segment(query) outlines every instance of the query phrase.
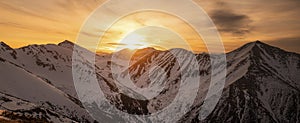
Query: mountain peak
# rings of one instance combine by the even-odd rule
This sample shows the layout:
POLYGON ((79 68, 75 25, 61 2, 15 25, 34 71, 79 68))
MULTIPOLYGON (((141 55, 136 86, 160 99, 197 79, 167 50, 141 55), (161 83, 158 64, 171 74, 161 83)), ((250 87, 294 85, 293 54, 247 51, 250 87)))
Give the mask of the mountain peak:
POLYGON ((143 53, 141 54, 146 53, 157 51, 155 48, 151 47, 146 47, 148 48, 138 49, 134 52, 137 54, 138 53, 143 53))
POLYGON ((245 46, 251 46, 251 47, 263 45, 272 47, 272 46, 261 41, 257 40, 257 41, 250 42, 244 45, 245 46))
POLYGON ((271 45, 261 41, 257 40, 258 41, 250 42, 254 44, 254 46, 260 46, 267 47, 274 48, 274 46, 271 46, 271 45))
POLYGON ((64 41, 58 44, 59 46, 64 45, 74 45, 74 43, 68 40, 64 40, 64 41))
POLYGON ((62 42, 57 45, 63 47, 70 49, 74 49, 73 48, 75 44, 72 42, 68 40, 66 40, 62 42))
POLYGON ((132 49, 134 50, 127 48, 125 48, 120 50, 114 53, 121 54, 132 54, 133 53, 138 54, 143 53, 147 53, 155 51, 158 51, 154 48, 150 47, 145 47, 147 48, 137 49, 132 49))
POLYGON ((259 50, 273 48, 271 49, 276 48, 272 46, 261 41, 257 40, 258 41, 250 42, 248 43, 235 50, 229 53, 240 52, 240 53, 242 52, 246 53, 255 51, 259 50))
POLYGON ((0 45, 3 46, 8 46, 5 42, 1 41, 0 40, 0 45))
POLYGON ((123 48, 125 49, 122 49, 118 51, 117 51, 113 53, 120 54, 125 54, 123 53, 127 54, 132 52, 134 51, 128 48, 123 48))
POLYGON ((141 51, 142 50, 154 50, 152 51, 157 50, 155 48, 151 47, 145 47, 147 48, 138 49, 136 49, 141 51))
POLYGON ((2 47, 6 49, 7 50, 11 50, 12 48, 4 42, 2 41, 0 41, 0 47, 2 47))
POLYGON ((272 53, 276 52, 278 53, 279 52, 288 52, 284 50, 277 47, 271 45, 264 42, 258 41, 254 41, 256 42, 251 42, 250 44, 252 43, 253 45, 251 49, 252 51, 263 50, 269 52, 267 53, 271 53, 274 52, 272 53))
POLYGON ((252 43, 259 44, 266 44, 260 41, 261 40, 257 40, 252 43))

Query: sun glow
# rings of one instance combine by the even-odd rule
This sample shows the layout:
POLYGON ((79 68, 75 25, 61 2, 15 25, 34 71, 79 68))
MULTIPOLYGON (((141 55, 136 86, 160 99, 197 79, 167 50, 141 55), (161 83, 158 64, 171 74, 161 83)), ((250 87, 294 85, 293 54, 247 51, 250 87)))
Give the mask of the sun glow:
MULTIPOLYGON (((191 47, 191 51, 201 52, 206 51, 205 45, 202 41, 202 39, 195 30, 184 21, 177 17, 164 13, 152 11, 147 11, 145 12, 140 12, 128 15, 124 17, 119 20, 107 30, 105 32, 101 39, 97 50, 109 53, 115 52, 120 50, 126 48, 131 50, 140 49, 151 47, 155 48, 159 50, 175 48, 186 48, 186 42, 191 47), (172 33, 175 32, 181 36, 185 41, 183 41, 172 33), (172 31, 166 31, 170 29, 172 31)), ((102 31, 104 29, 97 29, 102 31)))
POLYGON ((120 44, 122 44, 120 47, 121 49, 126 48, 133 50, 137 49, 141 49, 144 48, 149 47, 149 45, 146 41, 145 37, 142 35, 138 35, 140 34, 132 33, 134 34, 130 34, 126 37, 120 41, 120 44))

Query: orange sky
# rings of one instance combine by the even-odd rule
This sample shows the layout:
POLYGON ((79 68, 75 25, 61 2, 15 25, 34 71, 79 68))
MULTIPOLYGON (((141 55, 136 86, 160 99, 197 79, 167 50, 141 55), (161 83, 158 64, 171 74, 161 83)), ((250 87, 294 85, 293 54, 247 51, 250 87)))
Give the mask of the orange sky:
POLYGON ((99 50, 109 50, 114 51, 114 48, 122 47, 129 48, 133 47, 138 48, 153 47, 160 50, 175 48, 181 48, 190 49, 185 45, 189 45, 193 51, 198 52, 207 52, 205 45, 201 38, 195 30, 189 25, 186 22, 175 16, 160 12, 150 11, 143 11, 145 12, 140 12, 128 15, 122 18, 113 25, 105 34, 100 42, 99 46, 99 50))
MULTIPOLYGON (((248 42, 256 40, 260 40, 285 49, 289 51, 300 52, 299 45, 300 35, 300 23, 299 25, 300 16, 298 15, 300 2, 293 0, 287 0, 283 1, 279 0, 255 0, 251 1, 229 0, 222 2, 218 0, 193 0, 197 3, 206 11, 218 28, 221 34, 226 50, 229 51, 238 47, 248 42)), ((64 40, 68 40, 75 41, 79 30, 84 21, 92 11, 102 4, 105 0, 89 0, 84 1, 80 0, 45 0, 41 1, 33 0, 2 0, 0 3, 0 40, 15 48, 31 44, 37 44, 58 43, 64 40)), ((197 35, 193 29, 180 19, 173 16, 162 13, 154 12, 143 12, 130 15, 120 20, 112 26, 101 42, 102 46, 98 48, 108 52, 113 48, 119 46, 126 46, 123 44, 117 44, 129 34, 144 25, 161 25, 161 27, 168 27, 181 36, 186 40, 195 52, 199 52, 206 51, 201 38, 197 35)), ((162 34, 167 34, 168 31, 158 30, 161 34, 154 34, 145 30, 133 32, 139 35, 137 39, 141 39, 145 40, 143 44, 149 46, 160 45, 160 47, 173 48, 178 47, 180 48, 184 45, 174 38, 170 37, 164 37, 162 34)), ((131 47, 136 44, 129 44, 131 47)), ((108 14, 102 16, 109 16, 109 12, 108 14)))

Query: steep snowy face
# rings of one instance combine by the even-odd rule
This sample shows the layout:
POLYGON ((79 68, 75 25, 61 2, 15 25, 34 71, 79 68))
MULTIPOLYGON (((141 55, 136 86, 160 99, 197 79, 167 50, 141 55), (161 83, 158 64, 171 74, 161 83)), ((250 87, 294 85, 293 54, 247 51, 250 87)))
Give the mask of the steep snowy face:
MULTIPOLYGON (((220 58, 219 54, 192 54, 191 52, 181 49, 172 49, 168 51, 159 51, 151 48, 141 49, 134 52, 132 57, 128 57, 128 51, 120 52, 115 56, 122 58, 118 61, 112 60, 112 55, 105 55, 99 56, 89 52, 81 55, 82 59, 79 64, 89 67, 95 66, 96 76, 102 91, 109 102, 120 110, 132 114, 151 114, 161 110, 170 105, 178 94, 180 83, 187 80, 188 76, 195 76, 200 75, 200 86, 193 89, 198 89, 197 96, 190 111, 185 116, 181 118, 180 122, 299 122, 300 102, 299 82, 300 64, 300 58, 299 54, 287 52, 275 47, 270 46, 261 42, 257 41, 245 45, 238 49, 227 54, 227 68, 226 83, 222 97, 213 112, 203 121, 198 121, 198 116, 210 84, 211 78, 219 74, 212 75, 212 71, 211 60, 220 58), (154 95, 155 98, 147 99, 153 95, 142 95, 136 90, 150 88, 159 95, 154 95), (95 56, 95 65, 90 61, 86 60, 84 57, 95 56), (191 57, 195 57, 197 65, 193 64, 191 57), (192 71, 192 67, 199 67, 198 71, 192 71), (129 75, 129 81, 122 79, 129 75), (119 71, 114 71, 113 66, 117 67, 119 71), (139 97, 139 99, 135 99, 130 96, 139 97), (123 64, 129 62, 128 66, 123 64), (131 80, 133 83, 129 84, 131 80)), ((66 114, 66 119, 59 117, 54 117, 53 120, 66 121, 74 117, 87 117, 82 108, 77 97, 73 81, 72 70, 72 56, 74 44, 68 41, 65 41, 57 45, 52 44, 44 45, 31 45, 23 48, 13 49, 4 43, 0 42, 0 71, 4 74, 0 74, 1 77, 8 81, 1 81, 0 93, 7 94, 1 96, 14 101, 11 103, 5 103, 1 106, 9 109, 12 103, 21 101, 13 98, 13 97, 25 99, 29 106, 24 105, 26 111, 37 108, 44 110, 54 111, 54 114, 66 114), (38 90, 40 93, 29 92, 26 90, 38 90), (24 86, 24 80, 28 80, 27 86, 24 86), (17 72, 20 79, 13 76, 17 72), (11 70, 13 74, 10 73, 6 70, 11 70), (47 100, 51 104, 46 104, 47 100)), ((112 116, 119 114, 108 114, 104 113, 96 120, 103 121, 113 121, 112 116)), ((95 102, 86 103, 85 107, 91 110, 98 110, 100 105, 95 102)), ((141 119, 131 119, 119 115, 120 121, 138 121, 141 119)), ((172 112, 178 112, 178 109, 174 109, 165 117, 166 119, 176 117, 172 112)), ((43 116, 49 116, 52 122, 52 114, 43 113, 43 116)), ((71 119, 77 121, 82 121, 77 119, 71 119)), ((190 96, 190 93, 184 96, 190 96)), ((94 74, 93 72, 85 71, 94 74)))
POLYGON ((194 56, 196 59, 196 56, 190 52, 183 49, 173 49, 169 51, 159 51, 151 52, 142 57, 136 62, 130 66, 129 67, 129 68, 122 73, 123 75, 127 73, 129 73, 132 80, 136 85, 136 86, 141 88, 146 87, 148 87, 151 82, 156 80, 149 80, 152 78, 157 78, 155 77, 151 77, 152 73, 154 74, 158 74, 162 72, 166 74, 165 78, 174 79, 178 78, 180 74, 180 69, 185 69, 186 65, 192 61, 188 61, 193 59, 189 58, 194 56), (180 66, 180 62, 177 60, 180 56, 182 58, 180 59, 185 59, 187 64, 181 64, 180 66))
POLYGON ((16 51, 9 46, 3 42, 0 42, 0 57, 1 55, 3 59, 12 60, 18 59, 17 58, 17 57, 16 53, 17 55, 16 51))
POLYGON ((157 51, 157 50, 153 48, 148 48, 132 50, 126 48, 114 53, 113 53, 109 55, 103 56, 106 57, 110 57, 110 66, 112 62, 113 66, 114 65, 115 69, 119 69, 120 71, 124 71, 126 69, 132 64, 133 64, 138 61, 144 57, 145 57, 154 52, 157 51))
POLYGON ((199 121, 197 112, 199 111, 201 104, 197 105, 194 110, 191 111, 180 121, 185 122, 299 122, 300 101, 299 80, 297 76, 300 72, 299 65, 300 59, 300 55, 298 54, 287 52, 275 47, 270 46, 259 41, 247 44, 240 48, 232 52, 227 55, 228 65, 227 85, 223 93, 222 97, 217 106, 207 119, 203 121, 199 121), (241 73, 233 73, 236 71, 244 71, 241 73), (230 79, 233 75, 235 79, 230 79))
MULTIPOLYGON (((55 95, 40 93, 36 94, 44 94, 44 96, 40 96, 36 97, 30 93, 21 92, 25 95, 22 99, 27 100, 35 104, 39 101, 42 103, 48 101, 53 105, 60 107, 67 107, 62 109, 62 112, 65 111, 69 113, 65 113, 70 117, 79 117, 74 121, 81 121, 85 120, 94 121, 87 113, 83 108, 79 100, 78 100, 73 81, 72 70, 72 56, 74 44, 68 41, 65 41, 57 45, 52 44, 42 45, 31 45, 17 49, 13 49, 3 43, 1 46, 0 61, 7 62, 20 69, 24 70, 25 74, 27 73, 33 75, 43 83, 50 86, 48 87, 53 89, 53 88, 63 95, 66 100, 70 101, 79 107, 71 107, 70 108, 71 104, 63 104, 47 100, 47 98, 52 97, 52 96, 56 97, 55 95), (36 98, 36 100, 30 100, 30 98, 36 98)), ((102 76, 102 74, 107 75, 109 68, 107 63, 110 56, 98 56, 89 51, 78 46, 83 52, 79 53, 82 60, 80 63, 85 66, 91 67, 93 66, 92 62, 84 58, 91 56, 95 56, 96 64, 95 69, 96 67, 97 75, 98 79, 104 81, 99 81, 99 85, 104 88, 103 90, 106 94, 106 98, 110 100, 112 104, 116 104, 120 109, 126 110, 129 112, 147 112, 147 108, 139 109, 143 103, 143 100, 140 105, 139 102, 132 100, 132 103, 136 102, 137 107, 132 107, 130 102, 130 98, 125 95, 120 93, 116 88, 117 88, 113 81, 107 81, 111 79, 109 76, 102 76)), ((19 88, 11 87, 7 87, 5 91, 6 86, 2 86, 5 92, 8 88, 13 88, 11 93, 12 93, 21 99, 20 95, 16 95, 13 90, 19 88)), ((1 67, 1 70, 9 69, 13 70, 14 67, 1 67)), ((4 81, 10 83, 8 82, 14 81, 21 82, 23 78, 21 78, 18 80, 4 81)), ((16 86, 22 87, 22 83, 17 83, 16 86)), ((11 84, 3 83, 1 84, 9 86, 11 84)), ((39 87, 35 87, 39 89, 39 88, 47 90, 47 89, 39 87)), ((57 99, 63 101, 64 99, 57 99)), ((14 75, 9 73, 7 74, 14 75)), ((32 86, 33 88, 36 86, 32 86)), ((127 90, 130 92, 131 90, 127 90)), ((37 104, 38 106, 41 104, 37 104)), ((104 118, 105 116, 101 117, 104 118)))
POLYGON ((299 74, 300 72, 300 56, 299 54, 287 52, 278 48, 270 46, 261 42, 256 42, 256 47, 253 48, 252 57, 253 65, 260 65, 259 69, 269 73, 270 75, 275 76, 279 79, 286 82, 288 84, 298 90, 300 90, 300 82, 299 84, 300 78, 299 74))
POLYGON ((58 88, 64 91, 68 94, 72 96, 76 95, 72 82, 72 73, 71 69, 72 57, 72 50, 69 49, 64 47, 58 46, 53 44, 50 44, 46 45, 32 45, 20 48, 15 50, 17 53, 18 59, 14 61, 12 61, 25 69, 42 78, 49 83, 54 85, 58 88))
MULTIPOLYGON (((0 89, 0 93, 8 95, 12 95, 17 98, 21 99, 36 105, 37 106, 28 107, 33 110, 34 108, 43 110, 47 110, 56 111, 52 115, 58 114, 57 115, 58 120, 63 117, 59 117, 61 116, 67 117, 67 119, 72 119, 76 121, 81 121, 88 120, 92 121, 85 109, 81 106, 80 102, 76 102, 74 98, 69 96, 60 90, 51 85, 36 75, 9 61, 2 60, 0 63, 0 68, 1 66, 0 73, 1 78, 0 85, 1 83, 0 89)), ((25 106, 24 112, 20 111, 8 110, 14 107, 10 107, 4 103, 1 103, 1 107, 9 111, 21 113, 26 113, 27 108, 25 106)), ((44 111, 44 115, 48 115, 44 111)), ((13 104, 12 102, 7 104, 13 104)), ((50 120, 52 119, 47 119, 50 120)))
MULTIPOLYGON (((72 76, 72 54, 73 52, 71 46, 75 45, 70 42, 65 41, 57 45, 52 44, 44 45, 31 45, 24 47, 16 49, 9 48, 7 45, 2 45, 0 49, 5 49, 0 52, 0 57, 2 61, 5 61, 35 76, 43 82, 47 83, 49 86, 49 88, 55 88, 58 92, 63 94, 65 99, 70 101, 79 107, 68 107, 61 110, 68 112, 74 112, 72 113, 66 114, 70 117, 78 117, 77 121, 88 120, 92 121, 94 120, 90 117, 82 106, 76 95, 77 95, 75 89, 72 76), (78 116, 75 116, 75 112, 79 112, 78 116)), ((45 94, 43 99, 34 97, 42 102, 49 101, 46 99, 53 96, 45 94)), ((58 107, 66 107, 66 105, 64 104, 53 102, 49 102, 54 105, 58 105, 58 107)), ((27 96, 30 96, 30 93, 23 92, 24 95, 29 94, 22 99, 29 100, 27 96)), ((90 61, 82 61, 84 64, 91 65, 90 61)), ((20 80, 16 82, 23 81, 23 80, 20 80)), ((3 85, 7 85, 4 82, 3 85)), ((11 88, 16 88, 14 87, 8 87, 11 88)), ((5 82, 10 82, 9 80, 5 82)), ((21 87, 23 85, 18 85, 21 87)), ((61 98, 57 100, 62 100, 61 98)))
POLYGON ((131 60, 132 64, 133 63, 144 57, 145 57, 150 54, 156 51, 159 51, 153 48, 148 47, 150 48, 138 49, 133 53, 133 55, 130 60, 131 60))
MULTIPOLYGON (((198 56, 186 50, 182 49, 172 49, 168 51, 157 51, 151 52, 147 54, 142 57, 136 62, 130 65, 127 69, 120 73, 114 74, 115 78, 123 78, 127 76, 129 77, 126 79, 121 79, 117 81, 122 81, 123 84, 129 88, 134 86, 137 87, 132 89, 136 91, 140 89, 144 92, 145 91, 144 95, 149 101, 148 108, 151 113, 161 110, 172 103, 172 102, 178 93, 178 89, 180 88, 180 84, 188 81, 187 77, 192 77, 199 76, 200 72, 203 75, 208 67, 202 69, 202 71, 198 71, 191 69, 191 66, 195 66, 194 68, 198 66, 198 59, 208 58, 200 55, 198 56)), ((201 63, 207 65, 203 60, 201 63)))
MULTIPOLYGON (((199 55, 200 56, 193 54, 193 53, 183 49, 173 49, 169 51, 155 51, 145 55, 136 62, 132 64, 126 69, 124 71, 118 72, 110 71, 112 75, 103 75, 104 72, 100 70, 99 73, 102 79, 100 84, 101 87, 103 82, 108 84, 103 84, 102 90, 106 93, 106 98, 113 101, 110 103, 115 105, 119 109, 130 114, 149 114, 154 113, 164 108, 170 104, 174 100, 175 100, 178 93, 180 84, 183 83, 182 87, 183 86, 189 86, 194 82, 189 80, 200 73, 192 68, 199 68, 197 59, 206 58, 206 57, 199 55), (149 95, 143 95, 139 93, 138 89, 143 89, 146 87, 151 88, 155 91, 158 91, 158 96, 154 98, 149 99, 149 95), (133 80, 133 86, 127 86, 130 85, 128 81, 124 81, 118 78, 122 78, 127 75, 125 74, 129 74, 130 79, 133 80), (113 90, 112 94, 107 94, 104 88, 110 88, 113 90), (134 86, 138 88, 130 88, 134 86), (137 97, 139 98, 132 98, 137 97)), ((165 118, 170 119, 174 119, 174 116, 180 117, 178 114, 165 114, 165 118)), ((178 112, 185 108, 172 108, 170 112, 178 112)), ((97 104, 93 104, 92 102, 88 102, 89 107, 97 108, 97 104)), ((122 116, 117 116, 128 120, 133 120, 137 122, 142 119, 128 119, 122 116)), ((198 86, 194 86, 192 87, 186 87, 192 90, 197 90, 198 86)), ((184 95, 192 96, 192 94, 186 94, 190 91, 183 91, 184 95)), ((184 105, 184 103, 176 102, 180 105, 184 105)), ((186 98, 183 95, 178 98, 186 98)), ((198 94, 195 91, 194 95, 198 94)), ((193 100, 189 102, 192 104, 193 100)), ((187 99, 183 100, 187 102, 187 99)), ((110 63, 111 65, 115 63, 110 63)))
MULTIPOLYGON (((72 56, 74 44, 69 41, 65 41, 57 45, 53 44, 41 45, 31 45, 23 47, 17 49, 13 49, 7 46, 8 45, 3 45, 1 49, 5 49, 0 52, 0 56, 5 59, 13 63, 34 74, 61 90, 65 92, 72 97, 76 97, 76 93, 73 82, 72 73, 72 56)), ((81 61, 85 64, 92 65, 90 61, 81 61)), ((102 60, 96 55, 96 58, 100 61, 102 60)))

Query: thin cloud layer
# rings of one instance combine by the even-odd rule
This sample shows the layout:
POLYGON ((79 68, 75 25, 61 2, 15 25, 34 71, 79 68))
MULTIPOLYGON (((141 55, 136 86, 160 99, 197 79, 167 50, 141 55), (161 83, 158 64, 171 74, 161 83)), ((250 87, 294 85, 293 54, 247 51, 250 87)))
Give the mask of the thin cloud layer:
POLYGON ((218 26, 220 31, 228 33, 231 33, 235 35, 242 36, 250 32, 251 31, 250 28, 251 19, 246 15, 237 14, 231 11, 227 10, 216 10, 212 12, 211 16, 213 20, 217 25, 218 26))
POLYGON ((216 9, 211 10, 209 13, 210 16, 218 27, 219 29, 219 31, 221 31, 225 33, 230 33, 234 35, 235 36, 243 36, 247 34, 251 31, 251 23, 252 21, 250 17, 245 14, 235 12, 224 2, 216 2, 215 5, 216 9))

